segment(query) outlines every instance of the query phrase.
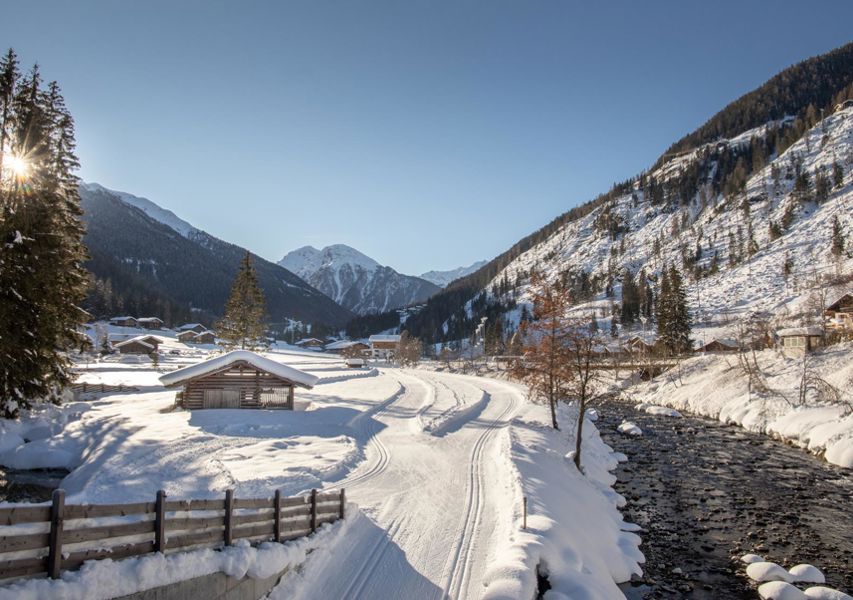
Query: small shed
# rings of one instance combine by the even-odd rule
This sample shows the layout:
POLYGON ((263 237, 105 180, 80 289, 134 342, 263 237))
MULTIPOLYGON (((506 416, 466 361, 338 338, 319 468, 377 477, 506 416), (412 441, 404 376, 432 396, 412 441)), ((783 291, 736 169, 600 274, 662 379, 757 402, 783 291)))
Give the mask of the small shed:
POLYGON ((164 322, 160 319, 156 317, 145 317, 137 319, 138 326, 145 329, 154 330, 158 330, 163 328, 164 322))
POLYGON ((246 350, 236 350, 200 363, 174 371, 160 377, 160 381, 168 388, 182 387, 179 397, 182 406, 187 409, 240 408, 263 408, 294 409, 294 387, 310 389, 317 383, 317 377, 246 350))
POLYGON ((371 357, 380 359, 390 360, 398 353, 401 335, 387 335, 371 335, 368 340, 370 347, 371 357))
POLYGON ((324 346, 324 341, 316 338, 305 338, 295 342, 295 345, 303 348, 316 349, 322 349, 324 346))
POLYGON ((114 344, 114 348, 121 354, 144 354, 148 355, 157 351, 157 345, 151 343, 140 337, 137 337, 114 344))
POLYGON ((132 327, 138 327, 138 323, 137 319, 131 316, 117 316, 119 317, 114 317, 109 320, 110 324, 115 326, 132 327))
POLYGON ((190 329, 190 330, 181 331, 177 336, 178 341, 185 343, 191 343, 198 334, 194 331, 190 329))
POLYGON ((736 341, 723 338, 713 338, 702 346, 701 341, 695 350, 699 352, 734 352, 738 351, 739 347, 736 341))
POLYGON ((203 325, 199 323, 187 323, 178 327, 176 330, 180 332, 191 331, 195 333, 200 333, 205 332, 207 328, 203 325))
POLYGON ((356 341, 343 340, 328 344, 325 348, 326 351, 331 353, 340 354, 345 353, 354 355, 356 353, 362 353, 370 348, 370 346, 362 342, 356 341))
POLYGON ((196 334, 193 339, 193 343, 200 344, 215 344, 215 333, 211 331, 204 331, 196 334))
POLYGON ((777 331, 777 336, 783 349, 798 352, 809 352, 823 345, 823 333, 820 327, 811 326, 807 327, 790 328, 777 331))

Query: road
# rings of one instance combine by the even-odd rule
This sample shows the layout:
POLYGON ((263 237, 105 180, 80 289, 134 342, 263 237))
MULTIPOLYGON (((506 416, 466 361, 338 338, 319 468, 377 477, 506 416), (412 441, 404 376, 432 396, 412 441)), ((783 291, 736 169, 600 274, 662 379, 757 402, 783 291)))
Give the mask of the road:
POLYGON ((366 412, 359 424, 368 440, 367 458, 348 478, 333 487, 346 487, 348 498, 358 504, 363 514, 351 527, 345 539, 346 550, 326 557, 321 572, 335 576, 319 575, 306 584, 313 598, 478 598, 482 590, 482 578, 497 540, 508 537, 514 483, 504 461, 499 460, 501 445, 507 443, 507 426, 523 399, 514 387, 493 380, 421 371, 387 369, 385 374, 398 380, 401 390, 387 401, 366 412))

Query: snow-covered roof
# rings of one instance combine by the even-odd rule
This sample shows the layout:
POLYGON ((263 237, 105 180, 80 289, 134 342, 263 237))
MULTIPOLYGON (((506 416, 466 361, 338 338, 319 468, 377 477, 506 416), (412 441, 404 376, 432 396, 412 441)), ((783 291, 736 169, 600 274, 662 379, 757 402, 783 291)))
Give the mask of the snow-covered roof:
POLYGON ((730 338, 710 337, 712 338, 705 339, 703 344, 703 339, 694 339, 694 347, 701 348, 716 342, 722 345, 727 346, 733 348, 738 348, 739 346, 738 342, 730 338))
POLYGON ((776 334, 780 337, 805 336, 821 336, 823 332, 820 327, 814 326, 789 328, 778 330, 776 334))
POLYGON ((402 336, 398 335, 394 335, 384 334, 380 335, 379 334, 375 335, 371 335, 369 338, 369 342, 373 343, 376 342, 399 342, 402 336))
POLYGON ((155 322, 155 321, 159 322, 163 322, 161 318, 155 317, 145 317, 136 319, 139 322, 155 322))
POLYGON ((115 348, 120 348, 132 344, 137 344, 141 345, 150 349, 154 349, 155 345, 148 342, 145 337, 136 337, 117 343, 113 344, 115 348))
POLYGON ((197 327, 204 327, 202 324, 198 323, 187 323, 178 327, 177 330, 180 331, 188 330, 193 329, 197 327))
POLYGON ((166 374, 160 377, 161 383, 165 386, 173 386, 195 378, 221 370, 236 362, 243 361, 260 370, 270 374, 290 381, 302 387, 311 388, 317 383, 318 377, 283 364, 247 350, 236 350, 166 374))
POLYGON ((343 340, 332 343, 325 346, 327 350, 339 350, 349 348, 355 345, 359 344, 363 344, 363 342, 346 340, 343 340))
POLYGON ((137 320, 137 319, 131 316, 115 316, 117 317, 113 317, 109 320, 113 321, 124 320, 137 320))
POLYGON ((302 345, 310 343, 318 343, 323 344, 323 341, 319 339, 315 338, 303 338, 296 342, 295 341, 295 345, 302 345))

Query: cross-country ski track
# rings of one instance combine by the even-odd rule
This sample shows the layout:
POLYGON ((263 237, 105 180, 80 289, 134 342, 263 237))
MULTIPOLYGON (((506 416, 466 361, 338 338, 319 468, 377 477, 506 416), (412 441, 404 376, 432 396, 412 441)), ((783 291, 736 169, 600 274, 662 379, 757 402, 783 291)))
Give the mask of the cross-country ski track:
POLYGON ((522 402, 522 394, 513 386, 492 380, 430 372, 387 369, 384 374, 399 381, 400 391, 367 412, 362 432, 367 439, 365 460, 350 476, 329 488, 346 488, 348 499, 358 504, 362 513, 350 527, 342 544, 346 550, 322 555, 310 560, 295 593, 325 598, 478 598, 482 592, 482 579, 493 551, 514 525, 512 515, 515 485, 503 451, 508 445, 507 426, 522 402), (453 427, 424 430, 424 421, 453 419, 453 427))

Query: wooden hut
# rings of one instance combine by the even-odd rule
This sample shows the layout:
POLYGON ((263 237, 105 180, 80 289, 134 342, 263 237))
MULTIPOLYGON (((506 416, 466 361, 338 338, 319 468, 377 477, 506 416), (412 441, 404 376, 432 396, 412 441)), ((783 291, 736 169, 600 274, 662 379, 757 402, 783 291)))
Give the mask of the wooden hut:
POLYGON ((188 330, 182 331, 176 336, 179 341, 185 343, 192 343, 197 334, 198 333, 190 329, 188 330))
POLYGON ((137 319, 131 316, 117 316, 119 317, 114 317, 109 320, 109 324, 116 326, 131 327, 136 328, 138 325, 137 319))
POLYGON ((326 352, 338 354, 347 354, 353 356, 364 353, 364 351, 369 350, 370 346, 362 342, 356 341, 342 340, 344 341, 339 341, 329 344, 325 347, 326 352))
POLYGON ((310 389, 316 384, 318 378, 313 375, 306 373, 246 350, 237 350, 161 376, 160 381, 168 388, 181 387, 178 400, 185 409, 229 408, 269 408, 294 409, 294 387, 310 389))
POLYGON ((784 351, 792 351, 796 353, 809 352, 823 345, 823 335, 820 327, 806 327, 790 328, 777 331, 777 336, 784 351))
POLYGON ((154 330, 158 330, 163 328, 164 322, 160 319, 156 317, 145 317, 137 319, 138 326, 145 329, 154 330))
POLYGON ((178 327, 176 330, 180 332, 191 331, 194 333, 201 333, 207 330, 205 326, 199 323, 187 323, 178 327))
POLYGON ((697 350, 699 352, 736 352, 740 348, 735 340, 714 338, 702 345, 700 341, 697 350))
POLYGON ((316 338, 305 338, 296 342, 295 345, 303 348, 319 350, 324 348, 324 341, 316 338))
POLYGON ((853 332, 853 293, 845 293, 826 308, 825 315, 827 328, 834 331, 845 332, 853 332))
POLYGON ((215 333, 211 331, 204 331, 196 334, 193 339, 193 343, 200 344, 215 344, 215 333))
POLYGON ((144 354, 148 355, 157 352, 159 340, 157 343, 153 343, 150 337, 141 336, 115 343, 113 346, 120 354, 144 354))

